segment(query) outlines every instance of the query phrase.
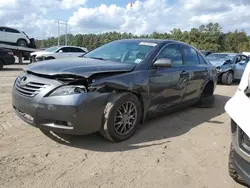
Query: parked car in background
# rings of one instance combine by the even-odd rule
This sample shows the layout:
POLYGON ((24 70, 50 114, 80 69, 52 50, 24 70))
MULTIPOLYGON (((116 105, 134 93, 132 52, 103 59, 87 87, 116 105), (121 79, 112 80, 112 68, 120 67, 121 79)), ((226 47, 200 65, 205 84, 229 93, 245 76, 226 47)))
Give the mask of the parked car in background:
POLYGON ((5 49, 0 48, 0 70, 6 65, 10 65, 15 63, 15 58, 13 52, 11 50, 5 49))
POLYGON ((218 75, 218 81, 222 82, 222 84, 229 85, 231 85, 234 80, 240 80, 246 66, 249 61, 249 57, 245 55, 237 53, 212 53, 205 57, 216 67, 218 75))
POLYGON ((76 46, 55 46, 48 48, 42 51, 35 52, 31 53, 31 56, 33 60, 38 61, 48 60, 55 59, 67 58, 74 57, 78 57, 87 53, 88 52, 87 48, 80 47, 76 46))
POLYGON ((3 26, 0 26, 0 42, 8 44, 15 45, 19 46, 26 47, 36 48, 35 40, 32 38, 30 39, 26 34, 26 33, 17 29, 12 28, 3 26))
POLYGON ((231 119, 231 134, 232 138, 230 151, 229 158, 229 173, 232 178, 239 183, 246 184, 250 187, 250 134, 249 117, 248 119, 250 108, 250 64, 247 64, 246 68, 243 75, 240 83, 234 96, 226 103, 225 108, 226 112, 227 112, 231 119))
POLYGON ((216 70, 204 56, 197 50, 188 44, 170 40, 138 39, 125 39, 111 42, 91 51, 81 58, 61 59, 53 60, 40 63, 31 64, 15 79, 12 95, 13 106, 18 116, 27 123, 44 130, 50 130, 70 134, 84 135, 100 131, 103 136, 108 139, 114 141, 123 141, 129 139, 135 132, 138 127, 139 123, 143 123, 145 117, 149 117, 154 114, 166 113, 183 107, 196 104, 200 107, 208 106, 212 105, 214 98, 213 94, 217 83, 216 70))
POLYGON ((38 56, 43 53, 46 49, 46 48, 42 49, 41 49, 38 51, 33 52, 29 54, 30 63, 35 62, 36 62, 36 58, 37 54, 38 56))

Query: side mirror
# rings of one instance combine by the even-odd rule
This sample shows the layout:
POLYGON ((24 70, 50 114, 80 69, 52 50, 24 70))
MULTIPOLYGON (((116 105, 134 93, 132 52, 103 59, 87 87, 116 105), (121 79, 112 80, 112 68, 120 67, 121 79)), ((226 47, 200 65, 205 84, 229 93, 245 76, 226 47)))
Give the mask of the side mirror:
POLYGON ((59 49, 59 53, 62 53, 64 51, 60 50, 59 49))
POLYGON ((160 58, 162 59, 158 59, 154 62, 153 66, 156 67, 172 67, 172 60, 167 58, 160 58))

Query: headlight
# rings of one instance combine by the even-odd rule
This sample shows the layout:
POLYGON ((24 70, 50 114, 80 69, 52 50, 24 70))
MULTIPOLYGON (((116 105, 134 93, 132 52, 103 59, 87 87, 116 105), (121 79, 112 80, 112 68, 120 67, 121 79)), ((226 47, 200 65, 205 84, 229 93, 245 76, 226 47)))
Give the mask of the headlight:
POLYGON ((242 131, 240 139, 240 144, 242 149, 249 153, 250 151, 250 140, 248 136, 242 131))
POLYGON ((51 93, 49 96, 63 96, 68 95, 79 94, 87 92, 86 88, 84 86, 80 85, 66 85, 68 86, 64 86, 60 87, 51 93))

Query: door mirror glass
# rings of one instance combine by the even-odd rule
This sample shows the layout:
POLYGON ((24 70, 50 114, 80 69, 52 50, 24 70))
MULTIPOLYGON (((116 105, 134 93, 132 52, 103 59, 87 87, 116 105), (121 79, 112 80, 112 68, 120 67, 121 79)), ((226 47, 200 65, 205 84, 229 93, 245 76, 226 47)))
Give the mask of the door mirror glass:
POLYGON ((63 51, 61 50, 59 50, 59 53, 63 53, 63 51))
POLYGON ((153 67, 172 67, 172 63, 171 59, 167 58, 160 58, 162 59, 157 59, 153 65, 155 66, 153 67))

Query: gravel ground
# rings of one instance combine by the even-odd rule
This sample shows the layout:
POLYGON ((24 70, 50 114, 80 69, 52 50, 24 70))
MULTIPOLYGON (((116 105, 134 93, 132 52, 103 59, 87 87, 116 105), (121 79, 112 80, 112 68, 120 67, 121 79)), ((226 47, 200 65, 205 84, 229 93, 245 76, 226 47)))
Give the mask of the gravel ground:
POLYGON ((229 118, 224 110, 225 103, 235 92, 237 85, 227 86, 217 86, 216 92, 216 104, 214 108, 204 109, 189 108, 183 111, 161 117, 147 122, 143 125, 135 136, 126 142, 115 144, 106 141, 98 134, 86 136, 67 136, 47 134, 22 122, 13 112, 11 104, 11 93, 13 81, 25 65, 11 65, 0 71, 0 169, 0 187, 9 188, 23 187, 28 188, 76 187, 83 188, 97 187, 106 188, 130 188, 135 187, 142 188, 163 187, 186 188, 218 188, 238 188, 243 187, 232 180, 228 174, 228 157, 230 142, 230 133, 229 118))

